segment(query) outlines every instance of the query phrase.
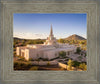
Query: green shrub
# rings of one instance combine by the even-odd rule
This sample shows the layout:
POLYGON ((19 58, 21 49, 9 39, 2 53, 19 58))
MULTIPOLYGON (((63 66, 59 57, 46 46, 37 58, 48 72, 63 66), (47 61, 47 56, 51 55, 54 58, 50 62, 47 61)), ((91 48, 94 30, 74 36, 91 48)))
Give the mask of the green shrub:
POLYGON ((27 65, 24 63, 20 63, 21 68, 22 67, 25 67, 27 65))
POLYGON ((36 66, 32 67, 28 70, 38 70, 38 67, 36 66))
POLYGON ((50 66, 50 62, 48 62, 47 65, 50 66))
POLYGON ((48 58, 44 58, 43 61, 49 61, 49 59, 48 58))
POLYGON ((28 61, 23 57, 19 57, 19 59, 17 60, 22 61, 28 61))
POLYGON ((18 62, 14 62, 14 66, 18 66, 18 62))
POLYGON ((60 51, 59 54, 60 57, 65 57, 66 56, 66 52, 64 51, 60 51))
POLYGON ((82 58, 82 56, 79 56, 78 59, 81 60, 82 58))
POLYGON ((71 66, 73 65, 73 62, 70 58, 67 63, 70 67, 71 66))
POLYGON ((78 54, 80 54, 81 51, 80 47, 77 47, 76 52, 78 54))
POLYGON ((33 65, 31 63, 27 63, 19 62, 14 62, 14 69, 17 70, 27 70, 33 65))
POLYGON ((68 70, 72 70, 72 66, 69 66, 68 64, 67 69, 68 70))
POLYGON ((34 61, 33 58, 29 58, 29 61, 34 61))
POLYGON ((67 61, 68 67, 68 69, 71 70, 73 65, 73 62, 70 58, 68 62, 67 61))
POLYGON ((79 68, 83 70, 87 70, 87 65, 85 63, 81 63, 79 66, 79 68))
POLYGON ((73 60, 73 65, 74 67, 78 67, 80 64, 80 62, 74 61, 73 60))

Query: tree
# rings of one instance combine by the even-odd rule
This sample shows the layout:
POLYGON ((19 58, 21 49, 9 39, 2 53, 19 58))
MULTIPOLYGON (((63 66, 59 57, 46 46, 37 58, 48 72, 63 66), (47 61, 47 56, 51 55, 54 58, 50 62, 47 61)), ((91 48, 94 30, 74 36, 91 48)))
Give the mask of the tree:
POLYGON ((63 39, 59 39, 58 42, 61 43, 65 43, 65 40, 63 39))
POLYGON ((73 64, 73 62, 70 58, 67 63, 68 63, 69 66, 72 66, 73 64))
POLYGON ((80 47, 77 47, 76 52, 78 54, 80 54, 81 51, 80 47))
POLYGON ((60 51, 59 54, 60 57, 65 57, 66 56, 66 52, 64 51, 60 51))
POLYGON ((70 58, 68 62, 67 61, 68 66, 68 70, 71 70, 72 68, 73 62, 70 58))
POLYGON ((74 61, 73 60, 73 65, 74 67, 78 67, 80 64, 80 62, 74 61))
POLYGON ((83 63, 79 65, 79 68, 83 70, 87 70, 87 65, 84 63, 83 63))

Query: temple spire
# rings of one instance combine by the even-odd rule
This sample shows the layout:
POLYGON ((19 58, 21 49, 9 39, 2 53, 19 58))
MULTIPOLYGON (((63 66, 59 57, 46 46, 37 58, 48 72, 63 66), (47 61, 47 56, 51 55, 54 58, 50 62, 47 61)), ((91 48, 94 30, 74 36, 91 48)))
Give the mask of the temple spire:
POLYGON ((50 36, 54 35, 53 34, 52 26, 51 24, 50 36))

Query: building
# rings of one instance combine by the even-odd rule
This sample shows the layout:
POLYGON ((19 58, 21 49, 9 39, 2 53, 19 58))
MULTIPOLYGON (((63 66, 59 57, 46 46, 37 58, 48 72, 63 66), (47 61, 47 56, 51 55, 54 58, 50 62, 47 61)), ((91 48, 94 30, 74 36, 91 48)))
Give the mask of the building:
POLYGON ((75 51, 76 53, 76 49, 77 47, 76 46, 67 44, 63 44, 57 43, 57 41, 53 34, 52 25, 51 28, 49 38, 48 36, 46 42, 43 43, 45 44, 37 44, 33 45, 33 44, 30 45, 17 47, 16 52, 17 55, 25 57, 26 60, 29 60, 31 58, 32 59, 45 58, 50 60, 51 59, 55 58, 59 56, 59 52, 61 51, 65 51, 67 55, 70 55, 74 53, 75 51))

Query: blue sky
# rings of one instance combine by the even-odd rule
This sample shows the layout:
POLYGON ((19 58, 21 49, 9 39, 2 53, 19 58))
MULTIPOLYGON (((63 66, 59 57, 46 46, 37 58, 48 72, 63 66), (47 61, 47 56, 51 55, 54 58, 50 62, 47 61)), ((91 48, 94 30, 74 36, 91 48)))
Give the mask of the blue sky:
POLYGON ((57 39, 61 38, 65 38, 73 34, 76 34, 84 37, 87 38, 87 16, 88 15, 79 13, 77 14, 64 13, 58 14, 60 13, 56 14, 53 14, 55 13, 52 14, 48 13, 46 14, 26 13, 23 14, 21 13, 19 14, 20 13, 15 13, 13 16, 13 25, 14 29, 13 27, 14 34, 13 32, 13 37, 16 37, 28 39, 39 39, 37 38, 43 39, 47 38, 49 36, 51 24, 52 24, 53 29, 53 33, 54 35, 57 39))

